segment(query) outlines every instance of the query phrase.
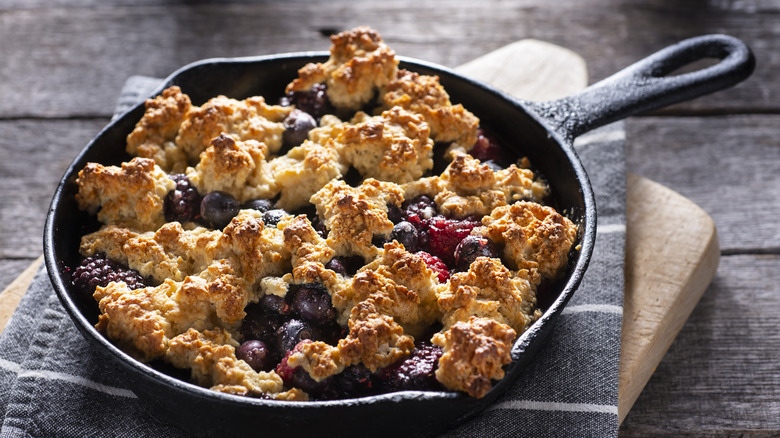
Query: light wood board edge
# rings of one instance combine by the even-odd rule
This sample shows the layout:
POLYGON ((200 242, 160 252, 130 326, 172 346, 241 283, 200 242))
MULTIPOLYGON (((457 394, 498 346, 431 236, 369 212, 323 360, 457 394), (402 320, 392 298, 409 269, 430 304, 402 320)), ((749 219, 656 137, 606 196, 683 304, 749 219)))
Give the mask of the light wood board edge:
POLYGON ((618 415, 621 423, 624 419, 713 278, 719 264, 720 252, 716 228, 711 217, 688 199, 661 185, 629 173, 627 181, 627 229, 625 271, 625 291, 621 342, 618 415))
POLYGON ((43 260, 43 256, 40 256, 33 262, 16 278, 0 294, 0 335, 3 332, 7 324, 30 285, 43 260))

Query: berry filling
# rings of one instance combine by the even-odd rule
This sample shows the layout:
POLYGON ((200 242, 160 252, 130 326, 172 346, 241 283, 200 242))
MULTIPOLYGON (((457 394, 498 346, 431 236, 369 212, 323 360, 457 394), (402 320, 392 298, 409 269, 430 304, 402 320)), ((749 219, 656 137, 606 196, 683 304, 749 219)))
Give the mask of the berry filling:
POLYGON ((74 286, 85 295, 91 297, 97 287, 105 287, 112 282, 125 282, 130 289, 137 289, 147 287, 149 282, 141 276, 138 272, 105 257, 102 253, 83 259, 79 266, 73 271, 71 280, 74 286))

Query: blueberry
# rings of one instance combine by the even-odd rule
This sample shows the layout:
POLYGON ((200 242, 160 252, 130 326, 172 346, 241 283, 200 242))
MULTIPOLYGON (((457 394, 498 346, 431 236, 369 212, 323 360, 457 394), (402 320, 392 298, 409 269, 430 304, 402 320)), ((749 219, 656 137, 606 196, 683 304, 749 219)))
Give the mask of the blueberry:
POLYGON ((285 299, 281 296, 270 294, 265 294, 259 301, 259 305, 266 314, 273 316, 285 316, 290 314, 291 310, 285 299))
POLYGON ((503 168, 497 161, 491 159, 491 160, 484 161, 482 164, 484 164, 488 166, 492 171, 496 172, 504 169, 503 168))
POLYGON ((317 127, 317 121, 308 113, 295 108, 284 120, 283 123, 285 130, 282 135, 283 143, 285 147, 294 147, 299 145, 308 138, 308 134, 313 128, 317 127))
POLYGON ((246 315, 239 329, 243 340, 262 340, 268 344, 276 341, 276 333, 283 323, 281 316, 278 314, 271 314, 259 303, 247 305, 246 310, 246 315))
POLYGON ((360 256, 337 256, 330 260, 325 266, 326 268, 334 271, 339 274, 346 276, 353 276, 359 268, 363 266, 364 262, 363 258, 360 256))
POLYGON ((305 285, 298 288, 294 293, 291 302, 291 308, 296 313, 304 320, 319 325, 323 325, 333 321, 336 317, 336 310, 332 307, 330 294, 322 287, 305 285))
POLYGON ((296 319, 290 319, 281 326, 276 333, 277 337, 276 341, 280 351, 285 352, 293 349, 301 340, 314 338, 312 329, 306 322, 296 319))
POLYGON ((202 217, 212 228, 221 229, 229 224, 232 218, 236 216, 240 209, 240 204, 233 196, 225 192, 219 191, 211 192, 204 196, 200 206, 200 212, 202 217))
POLYGON ((486 237, 475 235, 468 235, 458 244, 455 250, 455 268, 459 271, 464 271, 468 270, 470 265, 479 257, 486 257, 495 258, 499 257, 498 250, 493 242, 486 237))
POLYGON ((270 371, 274 363, 272 360, 272 355, 265 343, 259 340, 250 340, 241 344, 236 351, 236 358, 243 360, 248 364, 256 371, 270 371))
POLYGON ((407 221, 402 221, 395 225, 390 235, 390 240, 395 240, 402 244, 407 252, 415 252, 418 248, 418 230, 414 225, 407 221))
POLYGON ((263 215, 262 219, 266 227, 271 226, 275 226, 285 217, 289 215, 285 210, 281 209, 273 209, 266 211, 263 215))
POLYGON ((253 199, 245 203, 243 207, 247 209, 253 209, 264 213, 269 210, 273 208, 273 204, 270 200, 266 199, 253 199))

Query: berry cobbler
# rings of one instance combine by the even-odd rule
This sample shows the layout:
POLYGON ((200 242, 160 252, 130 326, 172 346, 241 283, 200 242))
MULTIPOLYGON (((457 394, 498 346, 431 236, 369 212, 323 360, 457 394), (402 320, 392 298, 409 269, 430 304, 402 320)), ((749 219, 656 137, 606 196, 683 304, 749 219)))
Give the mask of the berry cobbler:
POLYGON ((400 69, 394 53, 374 30, 360 27, 333 36, 329 60, 304 66, 276 104, 258 95, 241 100, 217 95, 198 107, 175 85, 145 103, 145 113, 127 138, 126 150, 133 158, 117 167, 89 162, 78 174, 77 206, 95 217, 101 226, 81 238, 82 264, 71 271, 74 288, 96 301, 100 314, 96 329, 137 360, 185 369, 193 383, 226 393, 279 400, 321 400, 350 398, 402 390, 459 391, 479 399, 503 376, 514 341, 542 314, 537 304, 537 289, 563 275, 578 232, 576 225, 545 203, 550 189, 526 159, 511 161, 501 144, 466 107, 453 103, 438 78, 400 69))

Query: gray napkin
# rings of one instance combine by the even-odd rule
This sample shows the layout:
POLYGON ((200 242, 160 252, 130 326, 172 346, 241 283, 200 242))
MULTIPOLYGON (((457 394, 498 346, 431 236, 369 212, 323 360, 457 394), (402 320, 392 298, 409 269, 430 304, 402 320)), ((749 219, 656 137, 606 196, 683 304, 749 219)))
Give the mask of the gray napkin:
MULTIPOLYGON (((624 124, 619 122, 577 138, 575 145, 589 173, 596 193, 599 221, 594 255, 582 284, 562 314, 548 341, 515 384, 488 409, 446 434, 455 437, 617 437, 618 374, 624 281, 623 274, 625 231, 625 195, 624 124)), ((79 333, 57 299, 44 267, 38 273, 0 339, 0 438, 21 437, 184 437, 188 435, 158 412, 153 412, 123 384, 123 379, 79 333)), ((124 112, 145 97, 161 83, 155 78, 131 77, 125 85, 117 106, 117 114, 124 112)))

